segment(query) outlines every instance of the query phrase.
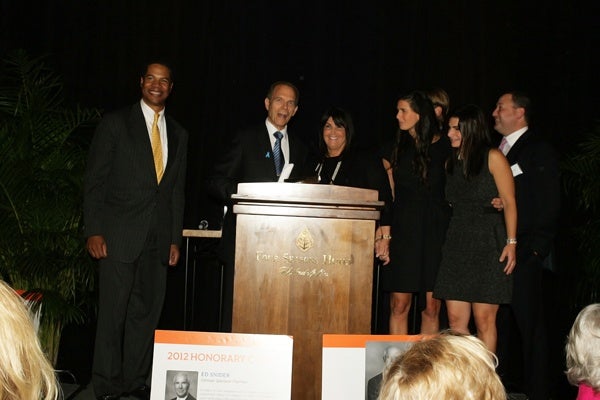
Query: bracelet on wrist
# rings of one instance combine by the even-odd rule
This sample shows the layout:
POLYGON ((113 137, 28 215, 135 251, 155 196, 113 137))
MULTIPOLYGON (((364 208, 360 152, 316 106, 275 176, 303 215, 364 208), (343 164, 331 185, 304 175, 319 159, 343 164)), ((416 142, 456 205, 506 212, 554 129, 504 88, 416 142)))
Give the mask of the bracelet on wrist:
POLYGON ((517 243, 517 239, 515 238, 508 238, 507 237, 506 242, 507 245, 514 244, 516 245, 517 243))
POLYGON ((392 236, 388 234, 382 234, 384 235, 376 236, 375 241, 377 241, 383 239, 389 240, 392 239, 392 236))

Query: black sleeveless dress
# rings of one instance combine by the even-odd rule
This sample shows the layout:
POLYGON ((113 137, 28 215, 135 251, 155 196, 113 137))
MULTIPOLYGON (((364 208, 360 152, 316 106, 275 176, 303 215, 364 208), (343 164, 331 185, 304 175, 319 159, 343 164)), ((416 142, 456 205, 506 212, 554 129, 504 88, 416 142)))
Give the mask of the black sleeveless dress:
POLYGON ((490 203, 493 198, 498 196, 498 191, 486 162, 478 175, 467 180, 461 172, 462 166, 458 160, 454 172, 447 175, 446 196, 452 207, 452 215, 442 253, 442 260, 433 296, 441 299, 494 304, 510 303, 512 293, 512 275, 507 275, 503 272, 506 262, 500 263, 499 258, 506 243, 506 233, 503 214, 492 207, 490 203))
MULTIPOLYGON (((394 187, 393 220, 391 228, 392 239, 390 243, 390 264, 382 267, 382 279, 381 284, 384 291, 406 293, 419 293, 432 292, 441 260, 441 250, 448 224, 449 208, 444 196, 445 174, 444 165, 451 151, 448 136, 442 135, 439 140, 431 144, 429 151, 430 158, 427 183, 423 183, 415 172, 413 165, 416 149, 410 145, 398 155, 397 166, 394 170, 394 187)), ((421 300, 420 305, 424 308, 425 302, 421 300)), ((390 162, 391 156, 383 156, 390 162)))

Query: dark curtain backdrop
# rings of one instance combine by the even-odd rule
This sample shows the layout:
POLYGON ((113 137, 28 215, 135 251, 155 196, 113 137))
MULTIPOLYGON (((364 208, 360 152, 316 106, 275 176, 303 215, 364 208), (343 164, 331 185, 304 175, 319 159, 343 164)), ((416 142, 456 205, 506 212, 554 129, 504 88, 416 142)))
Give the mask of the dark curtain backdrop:
POLYGON ((352 0, 279 2, 260 0, 243 2, 222 0, 148 1, 106 0, 51 1, 0 0, 1 54, 22 47, 32 55, 50 54, 48 61, 65 79, 67 99, 75 103, 111 110, 139 99, 139 65, 154 56, 169 61, 174 69, 175 87, 167 108, 190 132, 187 227, 196 227, 201 219, 209 220, 209 228, 218 228, 219 206, 205 199, 202 183, 227 136, 239 128, 265 119, 263 100, 270 82, 282 79, 293 81, 301 88, 300 107, 290 126, 310 144, 316 139, 318 116, 329 103, 350 109, 356 120, 360 145, 375 147, 396 132, 395 105, 397 94, 417 88, 442 87, 450 94, 452 106, 473 102, 491 112, 500 93, 513 87, 531 93, 538 111, 537 126, 561 149, 570 148, 575 138, 597 114, 598 2, 562 1, 553 5, 545 1, 506 0, 502 2, 396 0, 392 5, 352 0))

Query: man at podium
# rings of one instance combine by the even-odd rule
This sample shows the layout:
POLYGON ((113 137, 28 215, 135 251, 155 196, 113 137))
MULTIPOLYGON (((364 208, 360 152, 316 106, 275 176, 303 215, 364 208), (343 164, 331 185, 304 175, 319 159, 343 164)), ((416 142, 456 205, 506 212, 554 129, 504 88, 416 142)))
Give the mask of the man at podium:
POLYGON ((242 130, 233 135, 231 140, 215 163, 213 171, 207 182, 207 192, 228 207, 228 211, 224 217, 222 237, 218 250, 219 261, 224 265, 222 301, 222 307, 219 331, 230 332, 232 325, 233 291, 235 252, 235 215, 232 211, 231 195, 237 192, 237 184, 244 182, 276 182, 292 176, 305 177, 309 156, 308 148, 295 136, 289 133, 288 123, 298 110, 299 91, 291 82, 278 81, 271 84, 264 102, 267 115, 265 121, 256 126, 242 130))

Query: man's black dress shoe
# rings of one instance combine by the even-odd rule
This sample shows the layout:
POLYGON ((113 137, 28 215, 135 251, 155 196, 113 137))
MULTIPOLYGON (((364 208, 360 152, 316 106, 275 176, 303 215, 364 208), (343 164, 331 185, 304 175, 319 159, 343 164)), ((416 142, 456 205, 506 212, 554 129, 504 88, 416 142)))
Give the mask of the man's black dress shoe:
POLYGON ((143 385, 130 392, 129 395, 139 399, 142 400, 149 400, 150 398, 150 389, 147 385, 143 385))
POLYGON ((110 394, 106 394, 106 395, 99 396, 98 395, 97 400, 117 400, 121 398, 121 396, 119 395, 110 394))

